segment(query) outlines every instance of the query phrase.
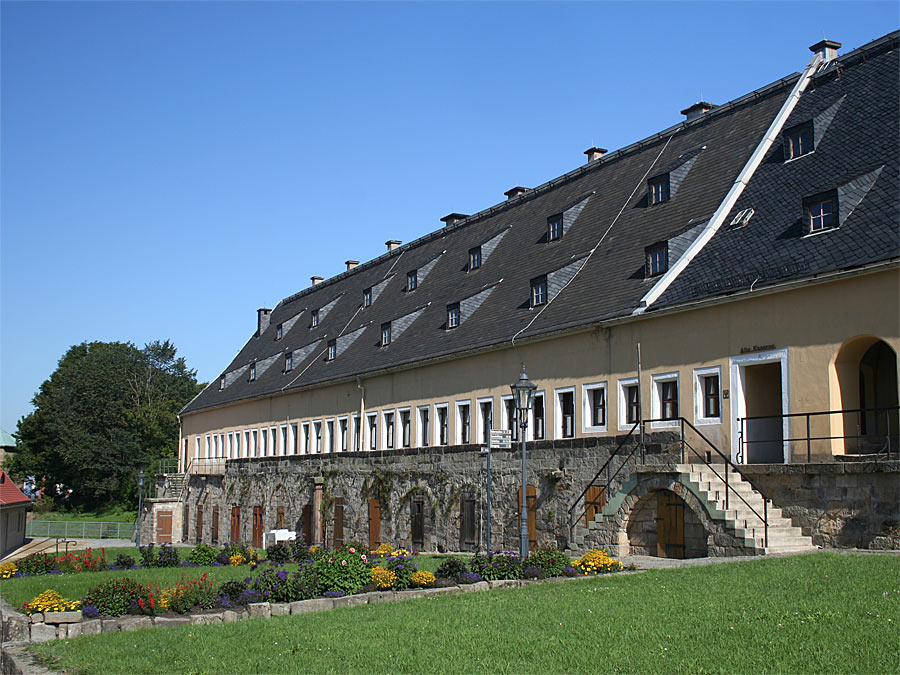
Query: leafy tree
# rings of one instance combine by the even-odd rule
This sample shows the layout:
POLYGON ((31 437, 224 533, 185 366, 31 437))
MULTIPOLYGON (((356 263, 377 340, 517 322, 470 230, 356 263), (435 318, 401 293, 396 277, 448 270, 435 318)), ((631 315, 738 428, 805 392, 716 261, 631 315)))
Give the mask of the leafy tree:
POLYGON ((120 502, 136 502, 135 474, 141 469, 148 469, 156 458, 176 457, 178 434, 177 412, 203 388, 196 382, 196 371, 190 370, 169 341, 155 341, 140 349, 130 343, 87 342, 71 347, 61 359, 57 368, 33 398, 34 411, 19 421, 17 432, 19 447, 4 466, 14 474, 35 476, 47 495, 60 499, 71 490, 68 501, 73 507, 94 508, 120 502))

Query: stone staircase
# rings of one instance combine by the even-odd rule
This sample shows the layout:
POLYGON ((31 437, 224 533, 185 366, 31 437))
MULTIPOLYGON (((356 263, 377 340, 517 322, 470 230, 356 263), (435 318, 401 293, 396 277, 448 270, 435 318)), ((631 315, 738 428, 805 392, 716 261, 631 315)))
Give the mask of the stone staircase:
POLYGON ((189 479, 189 474, 183 473, 174 473, 166 475, 165 486, 165 496, 175 498, 180 500, 183 496, 189 479))
POLYGON ((574 555, 585 549, 585 539, 593 530, 608 529, 609 523, 621 506, 625 497, 637 484, 639 477, 652 473, 664 474, 675 479, 694 494, 705 507, 711 519, 719 524, 748 550, 759 555, 817 550, 811 538, 803 534, 800 528, 793 525, 789 518, 784 517, 781 509, 770 504, 766 510, 763 496, 738 474, 729 471, 728 480, 729 493, 728 508, 725 503, 724 465, 715 465, 715 471, 705 464, 679 464, 668 467, 642 467, 616 492, 586 528, 583 523, 576 524, 572 545, 568 553, 574 555), (762 515, 766 515, 768 520, 768 546, 766 540, 762 515))

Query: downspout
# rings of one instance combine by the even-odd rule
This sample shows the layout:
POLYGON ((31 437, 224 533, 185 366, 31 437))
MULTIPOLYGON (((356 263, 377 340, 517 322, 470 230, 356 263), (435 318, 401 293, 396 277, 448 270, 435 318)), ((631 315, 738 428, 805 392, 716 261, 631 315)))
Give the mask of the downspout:
POLYGON ((764 136, 705 228, 679 259, 642 298, 639 307, 633 311, 632 315, 642 315, 668 288, 717 232, 773 144, 778 139, 785 124, 811 79, 825 59, 822 53, 815 53, 788 97, 773 120, 764 136))
POLYGON ((365 388, 362 384, 361 378, 357 374, 356 378, 357 386, 360 391, 360 423, 359 432, 357 441, 359 445, 359 451, 364 451, 366 447, 366 439, 365 437, 368 432, 367 429, 365 414, 365 388))

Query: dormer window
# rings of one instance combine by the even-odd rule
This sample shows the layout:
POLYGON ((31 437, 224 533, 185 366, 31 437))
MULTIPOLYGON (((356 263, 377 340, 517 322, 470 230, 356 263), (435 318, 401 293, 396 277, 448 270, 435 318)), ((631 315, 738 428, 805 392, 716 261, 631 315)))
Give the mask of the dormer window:
POLYGON ((645 278, 649 278, 663 274, 668 270, 668 245, 666 241, 660 244, 656 244, 645 249, 645 278))
POLYGON ((225 375, 220 376, 219 389, 220 391, 224 390, 226 381, 226 379, 225 375))
POLYGON ((275 335, 275 339, 278 340, 282 339, 283 335, 283 324, 279 323, 276 327, 275 335))
POLYGON ((418 285, 418 270, 413 270, 407 273, 407 282, 406 291, 412 291, 416 289, 418 285))
POLYGON ((336 339, 328 340, 327 346, 326 361, 333 361, 336 357, 336 339))
POLYGON ((547 280, 546 276, 542 276, 531 281, 531 306, 533 307, 545 304, 547 301, 547 280))
POLYGON ((460 307, 459 303, 455 303, 447 306, 447 328, 452 329, 458 327, 460 324, 460 307))
POLYGON ((256 377, 256 363, 254 362, 250 364, 249 369, 249 381, 255 381, 256 377))
POLYGON ((285 357, 284 372, 290 372, 293 368, 293 363, 292 352, 286 352, 285 357))
POLYGON ((391 323, 390 322, 382 324, 381 329, 381 346, 383 347, 389 345, 391 341, 391 323))
POLYGON ((319 310, 313 310, 311 313, 311 328, 316 328, 319 324, 319 310))
POLYGON ((670 199, 670 192, 669 173, 649 180, 648 182, 649 192, 649 202, 651 205, 661 203, 670 199))
POLYGON ((371 287, 363 290, 363 307, 366 308, 372 306, 372 291, 371 287))
POLYGON ((470 249, 469 254, 469 271, 475 270, 480 268, 482 264, 482 250, 480 246, 470 249))
POLYGON ((548 241, 553 241, 561 239, 564 233, 563 228, 563 218, 561 213, 548 218, 547 223, 547 237, 548 241))
POLYGON ((789 129, 784 132, 784 146, 785 160, 791 160, 812 152, 814 148, 814 144, 813 125, 811 121, 796 126, 789 129))
POLYGON ((837 227, 837 194, 833 191, 813 196, 804 200, 804 207, 805 217, 809 233, 816 233, 832 229, 837 227))

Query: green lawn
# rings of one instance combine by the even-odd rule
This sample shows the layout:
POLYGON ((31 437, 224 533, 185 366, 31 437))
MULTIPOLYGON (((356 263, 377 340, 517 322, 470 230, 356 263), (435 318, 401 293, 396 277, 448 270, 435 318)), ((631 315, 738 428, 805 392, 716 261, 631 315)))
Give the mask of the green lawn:
POLYGON ((83 522, 118 522, 131 523, 135 522, 137 511, 116 506, 104 509, 89 511, 53 511, 41 514, 34 513, 34 520, 65 520, 83 522))
POLYGON ((896 673, 900 667, 897 626, 900 621, 900 578, 897 556, 816 554, 599 578, 342 609, 322 613, 206 626, 193 626, 101 635, 41 644, 34 648, 67 673, 154 673, 438 672, 785 673, 896 673))

